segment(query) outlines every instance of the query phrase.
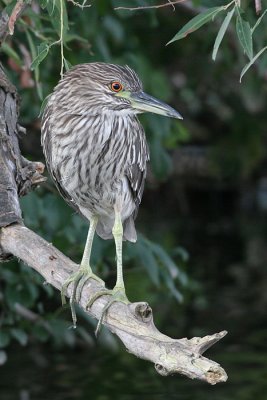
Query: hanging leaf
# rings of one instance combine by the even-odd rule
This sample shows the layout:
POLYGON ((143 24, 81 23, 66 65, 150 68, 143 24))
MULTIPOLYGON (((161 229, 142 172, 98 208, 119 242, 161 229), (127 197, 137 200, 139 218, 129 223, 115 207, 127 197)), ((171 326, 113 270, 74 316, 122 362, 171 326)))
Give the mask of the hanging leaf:
MULTIPOLYGON (((40 81, 40 72, 38 64, 34 69, 35 82, 38 96, 41 101, 43 99, 42 84, 40 81)), ((34 60, 37 56, 36 47, 34 43, 29 30, 27 30, 25 31, 29 46, 32 60, 34 60)))
POLYGON ((25 346, 26 345, 28 340, 28 336, 24 330, 18 328, 14 328, 10 331, 12 336, 23 346, 25 346))
POLYGON ((64 60, 64 66, 66 71, 67 71, 72 68, 72 64, 66 59, 64 58, 63 62, 64 60))
MULTIPOLYGON (((29 30, 27 30, 25 31, 29 46, 31 54, 31 57, 33 61, 37 56, 36 47, 34 43, 29 30)), ((36 68, 35 72, 37 80, 39 80, 39 68, 36 68)))
POLYGON ((261 55, 266 49, 267 51, 267 46, 266 46, 260 50, 251 60, 243 69, 241 72, 240 77, 240 83, 242 79, 242 78, 244 75, 248 70, 255 62, 261 55))
POLYGON ((2 51, 9 57, 13 59, 16 63, 17 65, 22 66, 22 64, 23 64, 21 59, 17 52, 5 42, 3 42, 1 46, 2 51))
POLYGON ((253 27, 252 29, 251 27, 251 33, 253 34, 255 30, 261 22, 267 11, 267 8, 263 13, 258 19, 253 27))
POLYGON ((144 239, 140 239, 137 243, 138 250, 138 256, 140 261, 147 271, 153 283, 154 283, 158 288, 160 284, 159 277, 159 269, 157 261, 153 253, 153 251, 151 247, 148 242, 144 239))
POLYGON ((213 50, 212 57, 213 61, 215 61, 219 47, 221 43, 227 29, 234 13, 235 9, 234 7, 230 12, 228 12, 220 28, 215 41, 213 50))
POLYGON ((46 43, 40 43, 42 44, 38 46, 38 54, 36 58, 33 61, 31 65, 31 70, 33 70, 37 67, 38 67, 40 63, 44 60, 47 55, 49 51, 50 46, 46 43))
POLYGON ((47 12, 48 11, 50 18, 53 14, 55 9, 55 4, 56 0, 47 0, 42 2, 45 4, 43 4, 43 8, 47 8, 47 12))
POLYGON ((179 303, 181 303, 183 300, 183 296, 182 294, 176 287, 173 279, 170 279, 170 277, 167 271, 166 270, 162 270, 161 273, 162 276, 166 285, 170 292, 179 303))
POLYGON ((196 16, 192 19, 180 30, 178 32, 167 44, 167 45, 177 40, 179 40, 185 37, 189 34, 195 31, 215 17, 218 13, 224 10, 223 6, 219 7, 214 7, 210 8, 204 12, 196 16))
POLYGON ((8 332, 3 332, 5 331, 1 330, 0 335, 0 348, 3 348, 7 346, 10 342, 10 336, 8 332))
POLYGON ((236 30, 239 41, 245 52, 249 58, 251 60, 253 56, 253 48, 252 35, 251 31, 250 24, 241 17, 240 13, 239 13, 236 20, 236 30))

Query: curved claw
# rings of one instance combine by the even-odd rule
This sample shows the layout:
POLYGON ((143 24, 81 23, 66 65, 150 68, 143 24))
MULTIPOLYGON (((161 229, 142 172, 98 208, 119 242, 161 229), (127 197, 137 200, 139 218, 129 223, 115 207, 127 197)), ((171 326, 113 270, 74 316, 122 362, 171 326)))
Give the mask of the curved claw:
POLYGON ((65 305, 66 303, 66 293, 69 285, 73 282, 77 282, 76 286, 74 283, 73 293, 72 294, 77 291, 76 290, 77 286, 83 274, 83 272, 79 270, 78 271, 72 274, 64 283, 61 290, 61 295, 62 305, 65 305))
POLYGON ((86 305, 86 309, 91 308, 91 307, 96 300, 100 297, 106 295, 112 295, 112 290, 108 290, 109 289, 105 290, 102 290, 95 293, 90 299, 86 305))
POLYGON ((69 285, 73 282, 74 284, 72 292, 70 299, 70 305, 73 323, 73 327, 76 328, 77 317, 76 316, 75 306, 74 305, 75 301, 79 302, 81 295, 83 287, 88 279, 94 279, 104 285, 104 281, 92 272, 92 270, 87 268, 81 268, 80 266, 79 270, 72 274, 64 283, 61 290, 61 295, 62 305, 66 305, 66 299, 65 295, 69 285))
POLYGON ((77 302, 79 302, 81 300, 81 296, 83 287, 88 280, 89 279, 91 278, 95 280, 101 284, 101 285, 105 286, 105 282, 100 278, 96 275, 92 273, 88 274, 84 274, 79 281, 77 287, 76 291, 76 295, 75 297, 77 302))
POLYGON ((86 306, 86 309, 91 307, 96 300, 100 297, 104 295, 109 295, 112 297, 111 298, 104 307, 101 313, 95 332, 96 337, 97 337, 107 311, 114 302, 121 302, 126 304, 130 303, 126 295, 125 290, 124 288, 114 286, 113 290, 105 290, 97 292, 89 301, 86 306))

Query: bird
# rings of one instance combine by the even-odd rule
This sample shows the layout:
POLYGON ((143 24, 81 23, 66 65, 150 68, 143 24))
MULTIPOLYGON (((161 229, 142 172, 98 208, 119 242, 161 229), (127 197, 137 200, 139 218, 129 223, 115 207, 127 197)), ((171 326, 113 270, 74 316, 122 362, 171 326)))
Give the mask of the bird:
POLYGON ((99 291, 87 304, 91 306, 98 296, 110 294, 111 299, 103 310, 103 314, 114 301, 129 302, 125 290, 122 262, 122 244, 124 239, 136 243, 137 237, 134 222, 137 216, 143 193, 149 156, 149 150, 144 130, 138 118, 139 113, 150 112, 182 120, 182 115, 173 108, 144 92, 141 80, 135 71, 128 66, 99 62, 77 64, 66 72, 49 96, 41 119, 41 142, 48 170, 64 200, 89 222, 89 229, 81 262, 78 269, 64 283, 61 290, 62 304, 66 302, 65 297, 68 286, 73 282, 73 287, 70 302, 73 324, 75 328, 77 320, 74 303, 79 300, 83 286, 89 278, 103 282, 92 270, 90 263, 91 250, 95 233, 103 239, 114 238, 116 251, 117 275, 116 283, 113 289, 99 291))

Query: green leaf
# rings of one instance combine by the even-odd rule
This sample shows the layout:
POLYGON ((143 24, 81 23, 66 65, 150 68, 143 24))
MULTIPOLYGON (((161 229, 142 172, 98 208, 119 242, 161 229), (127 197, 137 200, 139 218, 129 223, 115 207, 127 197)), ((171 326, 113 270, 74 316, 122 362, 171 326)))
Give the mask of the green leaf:
POLYGON ((152 250, 151 247, 148 242, 143 239, 142 240, 139 235, 139 242, 138 240, 136 247, 137 245, 138 256, 140 261, 147 271, 153 283, 154 283, 158 288, 160 283, 159 280, 159 267, 152 250))
POLYGON ((36 58, 33 61, 31 65, 31 70, 33 70, 38 67, 40 63, 44 60, 47 55, 49 51, 50 46, 47 43, 43 42, 38 47, 38 54, 36 58))
POLYGON ((31 36, 29 30, 27 30, 25 31, 28 42, 30 49, 32 60, 36 58, 37 56, 36 48, 34 44, 31 36))
POLYGON ((32 328, 31 332, 38 340, 38 341, 42 342, 46 342, 48 339, 50 335, 48 331, 44 326, 40 325, 34 325, 32 328))
POLYGON ((212 19, 220 12, 224 10, 223 6, 219 7, 214 7, 210 8, 204 12, 196 16, 192 19, 181 29, 178 32, 167 44, 167 45, 177 40, 184 38, 189 34, 195 31, 201 27, 212 19))
POLYGON ((168 271, 170 275, 173 279, 177 277, 178 273, 178 268, 174 262, 171 258, 165 251, 161 246, 155 243, 151 243, 152 248, 154 253, 157 257, 161 263, 168 271))
POLYGON ((240 83, 242 79, 242 78, 244 75, 248 70, 255 62, 261 55, 266 49, 267 51, 267 46, 266 46, 260 50, 251 60, 243 69, 241 72, 240 77, 240 83))
POLYGON ((3 348, 7 346, 10 342, 10 337, 7 332, 2 332, 4 331, 0 332, 0 348, 3 348))
POLYGON ((19 56, 18 53, 5 42, 3 42, 1 46, 2 51, 9 57, 13 59, 19 66, 22 66, 22 61, 19 56))
POLYGON ((263 18, 267 12, 267 8, 263 13, 258 19, 253 27, 252 29, 251 27, 251 33, 253 34, 255 30, 261 22, 263 18))
POLYGON ((215 41, 212 55, 212 59, 215 61, 219 47, 221 43, 226 31, 234 13, 235 9, 234 7, 230 12, 228 12, 219 30, 215 41))
POLYGON ((66 71, 67 71, 72 68, 72 64, 66 59, 64 58, 63 62, 64 60, 64 66, 66 71))
POLYGON ((50 17, 51 16, 52 16, 54 12, 55 8, 55 1, 57 0, 48 0, 45 2, 43 3, 47 3, 43 6, 46 7, 50 17))
POLYGON ((61 30, 62 27, 63 29, 63 39, 65 44, 65 39, 67 32, 69 28, 68 23, 68 16, 65 1, 57 0, 53 0, 53 4, 51 6, 50 12, 49 12, 51 19, 50 19, 53 26, 57 32, 58 36, 60 36, 61 30), (62 12, 63 21, 61 21, 61 7, 63 7, 62 12))
POLYGON ((183 296, 179 290, 176 287, 174 283, 174 281, 166 270, 162 270, 161 273, 162 276, 164 280, 165 284, 171 293, 175 298, 180 304, 183 300, 183 296))
POLYGON ((28 336, 23 330, 15 328, 11 329, 11 335, 23 346, 25 346, 27 344, 28 340, 28 336))
POLYGON ((77 34, 73 33, 67 33, 64 38, 65 43, 71 42, 72 41, 76 41, 80 43, 88 44, 88 40, 81 36, 77 34))
POLYGON ((5 364, 5 363, 7 360, 7 355, 5 351, 1 350, 0 353, 0 366, 5 364))
POLYGON ((241 17, 240 13, 239 13, 236 20, 236 30, 239 41, 245 52, 249 58, 250 59, 252 59, 253 55, 253 48, 252 35, 251 31, 250 24, 241 17))
MULTIPOLYGON (((36 85, 37 93, 40 100, 44 99, 43 98, 42 87, 42 85, 39 79, 40 77, 40 73, 39 66, 36 66, 34 70, 35 81, 36 85)), ((37 56, 36 47, 30 34, 29 30, 26 30, 25 32, 29 44, 32 60, 34 60, 37 56)))

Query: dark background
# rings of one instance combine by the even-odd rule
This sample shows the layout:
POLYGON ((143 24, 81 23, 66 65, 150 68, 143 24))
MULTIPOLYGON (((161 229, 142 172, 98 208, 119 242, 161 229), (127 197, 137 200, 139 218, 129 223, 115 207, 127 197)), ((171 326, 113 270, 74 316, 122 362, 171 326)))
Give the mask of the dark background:
MULTIPOLYGON (((177 5, 175 13, 171 6, 155 10, 115 11, 117 5, 136 6, 144 2, 94 1, 91 8, 80 9, 68 3, 69 33, 77 35, 69 41, 65 53, 66 59, 72 64, 97 60, 129 65, 137 71, 143 82, 145 91, 169 103, 183 115, 184 120, 179 122, 155 115, 141 115, 151 150, 151 162, 146 186, 137 221, 139 239, 137 245, 125 244, 124 265, 127 294, 132 301, 148 301, 153 308, 155 323, 160 330, 172 337, 205 336, 226 329, 229 333, 224 339, 207 352, 207 356, 220 363, 229 375, 229 381, 214 387, 179 376, 163 378, 157 375, 153 366, 126 353, 119 343, 104 327, 98 340, 93 337, 95 323, 78 310, 78 327, 75 332, 71 327, 70 309, 61 307, 59 293, 42 284, 42 279, 26 266, 14 261, 0 265, 0 360, 3 365, 0 372, 0 393, 2 399, 118 399, 212 399, 259 400, 267 398, 267 377, 266 316, 267 300, 266 237, 267 233, 266 82, 266 56, 247 73, 240 85, 239 75, 247 60, 236 38, 234 21, 224 39, 215 63, 210 59, 215 38, 223 18, 219 16, 214 21, 182 40, 166 46, 175 33, 203 6, 210 7, 227 2, 206 1, 177 5), (41 320, 34 324, 14 309, 15 302, 41 316, 41 320)), ((59 46, 54 46, 39 67, 39 78, 27 66, 27 55, 32 59, 28 31, 36 48, 43 39, 32 33, 41 31, 44 36, 55 35, 56 27, 51 27, 49 15, 35 4, 32 10, 26 12, 24 23, 17 24, 14 38, 8 40, 7 44, 19 57, 21 65, 7 47, 1 55, 1 60, 21 97, 21 124, 27 128, 27 134, 20 141, 23 154, 32 160, 43 160, 40 142, 40 122, 38 118, 41 102, 38 94, 48 95, 59 79, 60 65, 59 46)), ((64 203, 49 179, 45 185, 20 200, 26 225, 40 234, 77 262, 81 259, 88 225, 64 203)), ((114 244, 97 238, 94 244, 92 266, 112 288, 115 281, 114 244)), ((267 19, 263 20, 254 40, 258 51, 266 39, 267 19)), ((254 2, 244 2, 246 16, 252 23, 256 21, 254 2)))

